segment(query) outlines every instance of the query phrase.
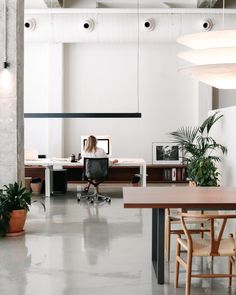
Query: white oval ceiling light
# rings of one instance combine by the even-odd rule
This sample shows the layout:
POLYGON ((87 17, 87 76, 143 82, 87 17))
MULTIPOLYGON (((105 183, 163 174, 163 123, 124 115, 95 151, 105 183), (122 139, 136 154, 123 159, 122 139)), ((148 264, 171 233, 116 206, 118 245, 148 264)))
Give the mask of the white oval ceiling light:
POLYGON ((236 64, 217 64, 215 65, 203 65, 190 67, 179 70, 180 72, 188 75, 214 87, 222 89, 235 89, 236 87, 236 64))
POLYGON ((196 50, 192 50, 179 53, 177 56, 193 64, 198 65, 211 64, 232 63, 236 63, 236 47, 225 47, 221 48, 211 48, 196 50))
POLYGON ((227 47, 231 47, 236 46, 236 30, 221 30, 223 31, 219 31, 203 32, 194 34, 190 34, 182 36, 177 39, 177 42, 193 49, 201 49, 212 48, 227 47))

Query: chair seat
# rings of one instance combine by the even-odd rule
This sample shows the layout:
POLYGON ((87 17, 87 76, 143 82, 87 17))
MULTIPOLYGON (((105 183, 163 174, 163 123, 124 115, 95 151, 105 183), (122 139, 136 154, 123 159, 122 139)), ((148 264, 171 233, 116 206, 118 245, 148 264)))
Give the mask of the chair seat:
MULTIPOLYGON (((195 218, 195 219, 193 218, 189 220, 185 223, 189 224, 193 223, 195 224, 199 224, 206 223, 210 220, 208 219, 202 218, 204 219, 195 218)), ((179 217, 174 215, 171 215, 169 216, 171 223, 176 224, 180 224, 181 222, 180 223, 180 219, 179 217)))
MULTIPOLYGON (((192 255, 195 256, 209 256, 210 254, 210 246, 211 244, 209 239, 202 239, 198 238, 200 239, 193 239, 193 250, 192 255)), ((223 239, 221 240, 219 248, 219 256, 234 256, 235 254, 235 241, 233 237, 228 237, 230 238, 223 239)), ((178 238, 177 239, 177 240, 184 249, 187 250, 188 248, 186 239, 178 238)))

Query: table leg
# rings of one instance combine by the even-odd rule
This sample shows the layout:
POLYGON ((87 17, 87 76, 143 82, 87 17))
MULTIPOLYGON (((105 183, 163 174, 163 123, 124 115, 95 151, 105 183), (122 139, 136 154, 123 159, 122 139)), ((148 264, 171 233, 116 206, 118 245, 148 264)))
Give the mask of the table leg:
POLYGON ((161 208, 162 209, 158 209, 154 208, 152 212, 152 261, 153 265, 157 278, 158 284, 164 284, 164 237, 165 231, 164 233, 165 227, 165 209, 161 208))
MULTIPOLYGON (((153 264, 157 262, 157 217, 158 213, 157 210, 159 209, 152 209, 152 260, 153 264)), ((154 268, 156 272, 156 268, 154 266, 154 268)))
POLYGON ((50 197, 50 196, 52 192, 53 176, 53 172, 52 174, 53 168, 53 166, 47 166, 45 170, 45 195, 46 197, 50 197))
POLYGON ((142 164, 144 165, 140 166, 140 175, 142 176, 142 180, 141 183, 143 187, 146 187, 146 176, 147 178, 146 171, 146 164, 142 164))

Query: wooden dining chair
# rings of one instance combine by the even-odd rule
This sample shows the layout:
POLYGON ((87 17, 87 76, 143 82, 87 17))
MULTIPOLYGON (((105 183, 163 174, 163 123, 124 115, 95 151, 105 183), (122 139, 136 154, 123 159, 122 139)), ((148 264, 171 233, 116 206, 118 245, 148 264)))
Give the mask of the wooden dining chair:
MULTIPOLYGON (((165 253, 166 261, 169 262, 170 260, 170 251, 171 239, 171 235, 175 235, 179 236, 184 234, 184 232, 181 225, 181 222, 179 214, 177 214, 181 212, 181 209, 169 210, 171 209, 167 208, 165 214, 165 253)), ((191 223, 195 225, 194 232, 196 234, 200 234, 202 238, 203 237, 205 232, 209 232, 208 226, 209 222, 206 218, 201 219, 203 220, 200 219, 196 220, 197 219, 189 220, 188 223, 191 223)), ((203 213, 203 210, 199 212, 203 213)), ((193 228, 192 231, 193 233, 193 228)))
POLYGON ((200 278, 223 278, 227 277, 229 280, 229 286, 231 286, 232 281, 232 277, 236 277, 236 275, 232 273, 232 267, 235 262, 235 257, 236 253, 235 248, 235 239, 231 233, 227 238, 223 238, 223 235, 228 218, 229 219, 236 218, 236 214, 202 214, 184 213, 180 213, 180 218, 182 226, 185 236, 185 238, 178 237, 176 245, 175 276, 175 287, 178 288, 179 270, 179 266, 182 265, 186 270, 186 285, 185 294, 190 295, 191 282, 191 278, 197 277, 200 278), (228 273, 220 274, 210 273, 212 274, 192 274, 192 259, 194 256, 203 257, 209 257, 224 256, 228 257, 228 273), (201 219, 206 217, 210 222, 210 233, 203 238, 195 237, 193 236, 191 231, 188 227, 188 221, 194 219, 201 219), (185 262, 181 256, 181 251, 183 248, 187 253, 187 258, 185 262), (216 221, 220 221, 220 225, 216 225, 216 221), (215 229, 218 227, 218 230, 215 229))

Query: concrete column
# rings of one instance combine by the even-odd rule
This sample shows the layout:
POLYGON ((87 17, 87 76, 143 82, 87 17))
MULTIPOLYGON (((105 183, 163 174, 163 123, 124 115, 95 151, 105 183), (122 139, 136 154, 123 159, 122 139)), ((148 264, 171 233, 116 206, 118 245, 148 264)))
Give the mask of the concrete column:
POLYGON ((3 70, 4 34, 4 0, 0 0, 0 136, 0 186, 11 183, 11 182, 24 180, 24 143, 23 92, 23 68, 24 64, 23 59, 23 51, 24 45, 23 41, 24 27, 24 0, 7 0, 7 25, 6 29, 7 43, 7 53, 8 61, 10 65, 8 69, 3 70))

